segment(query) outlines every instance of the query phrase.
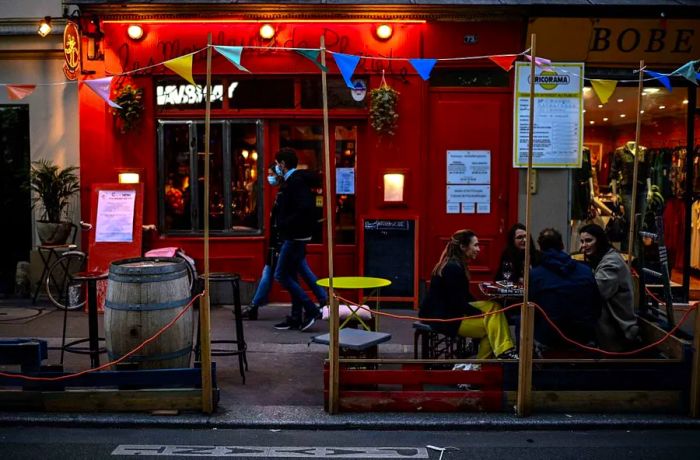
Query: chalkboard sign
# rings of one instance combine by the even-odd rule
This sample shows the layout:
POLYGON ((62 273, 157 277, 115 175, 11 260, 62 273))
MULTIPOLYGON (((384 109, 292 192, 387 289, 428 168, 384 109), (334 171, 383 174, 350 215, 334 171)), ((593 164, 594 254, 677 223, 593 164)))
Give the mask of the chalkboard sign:
POLYGON ((411 301, 417 306, 417 221, 413 219, 364 219, 362 236, 363 248, 363 276, 384 278, 390 280, 392 284, 381 289, 380 295, 382 299, 401 301, 411 301))

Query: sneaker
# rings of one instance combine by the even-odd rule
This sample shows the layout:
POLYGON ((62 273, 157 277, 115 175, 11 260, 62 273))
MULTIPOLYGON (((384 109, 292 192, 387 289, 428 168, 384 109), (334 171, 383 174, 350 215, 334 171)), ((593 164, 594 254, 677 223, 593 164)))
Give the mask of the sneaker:
POLYGON ((300 326, 300 331, 304 332, 313 326, 317 320, 322 318, 322 316, 321 311, 317 312, 316 316, 310 316, 303 320, 300 326))
POLYGON ((287 316, 284 321, 273 326, 275 329, 280 330, 288 330, 299 329, 300 325, 298 321, 289 316, 287 316))
POLYGON ((510 349, 503 353, 498 356, 497 359, 512 359, 517 360, 519 359, 519 355, 517 353, 515 349, 510 349))
POLYGON ((258 310, 259 306, 252 304, 249 305, 242 308, 242 317, 247 319, 253 321, 258 319, 258 310))

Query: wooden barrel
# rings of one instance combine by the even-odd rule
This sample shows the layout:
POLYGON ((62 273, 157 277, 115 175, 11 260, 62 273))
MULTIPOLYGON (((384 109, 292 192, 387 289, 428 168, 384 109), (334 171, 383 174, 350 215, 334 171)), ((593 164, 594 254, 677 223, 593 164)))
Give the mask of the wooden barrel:
MULTIPOLYGON (((133 349, 152 336, 181 312, 191 300, 187 270, 185 262, 176 258, 144 258, 119 260, 110 265, 106 298, 104 323, 106 346, 111 361, 117 359, 133 349)), ((174 368, 189 368, 192 347, 193 329, 193 315, 191 309, 156 339, 128 358, 126 362, 136 363, 140 369, 174 368)))

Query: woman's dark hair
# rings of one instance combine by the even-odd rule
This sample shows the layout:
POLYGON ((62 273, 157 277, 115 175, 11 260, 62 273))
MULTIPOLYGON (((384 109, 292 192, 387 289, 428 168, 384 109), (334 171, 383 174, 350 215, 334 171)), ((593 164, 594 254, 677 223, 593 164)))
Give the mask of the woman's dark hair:
POLYGON ((579 229, 579 236, 583 233, 587 233, 593 236, 596 240, 596 248, 595 252, 591 258, 594 267, 597 266, 598 262, 602 259, 603 255, 607 253, 612 246, 604 229, 596 224, 587 224, 579 229))
MULTIPOLYGON (((515 244, 515 235, 518 230, 526 231, 525 225, 521 223, 516 223, 511 227, 507 233, 507 237, 506 246, 502 254, 501 261, 501 267, 504 261, 510 261, 513 265, 513 272, 518 276, 522 276, 523 272, 524 256, 524 251, 520 250, 515 244)), ((537 265, 538 260, 538 256, 532 236, 530 234, 529 242, 530 246, 531 262, 532 265, 537 265)))
POLYGON ((465 254, 461 246, 468 246, 476 235, 472 230, 464 229, 454 233, 444 249, 437 264, 435 266, 432 272, 433 277, 434 275, 441 276, 444 268, 447 263, 451 261, 457 262, 461 266, 463 267, 467 278, 469 277, 467 268, 465 262, 465 254))

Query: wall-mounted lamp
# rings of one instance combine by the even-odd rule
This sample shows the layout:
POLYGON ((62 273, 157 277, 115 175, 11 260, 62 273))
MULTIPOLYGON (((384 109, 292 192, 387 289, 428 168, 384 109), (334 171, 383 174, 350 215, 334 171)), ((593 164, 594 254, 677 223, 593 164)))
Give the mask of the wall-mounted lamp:
POLYGON ((118 174, 118 182, 121 184, 130 184, 139 183, 140 181, 140 177, 139 173, 131 172, 123 172, 118 174))
POLYGON ((259 34, 261 38, 265 40, 269 40, 273 38, 275 35, 275 28, 270 24, 265 23, 261 26, 259 30, 259 34))
POLYGON ((393 34, 393 29, 391 25, 389 24, 381 24, 376 27, 375 32, 376 35, 379 40, 388 40, 393 34))
POLYGON ((127 34, 131 39, 136 41, 141 39, 144 35, 144 31, 141 25, 135 24, 133 24, 128 26, 127 30, 127 34))
POLYGON ((399 203, 404 202, 404 188, 405 178, 404 174, 396 173, 389 173, 383 175, 384 192, 383 201, 390 203, 399 203))
POLYGON ((49 16, 45 16, 40 22, 38 27, 37 32, 41 37, 45 37, 50 33, 52 29, 51 22, 51 17, 49 16))
POLYGON ((86 54, 87 59, 92 61, 104 59, 104 55, 101 49, 101 43, 104 35, 101 31, 100 26, 99 19, 95 17, 90 20, 82 33, 88 40, 86 54))

